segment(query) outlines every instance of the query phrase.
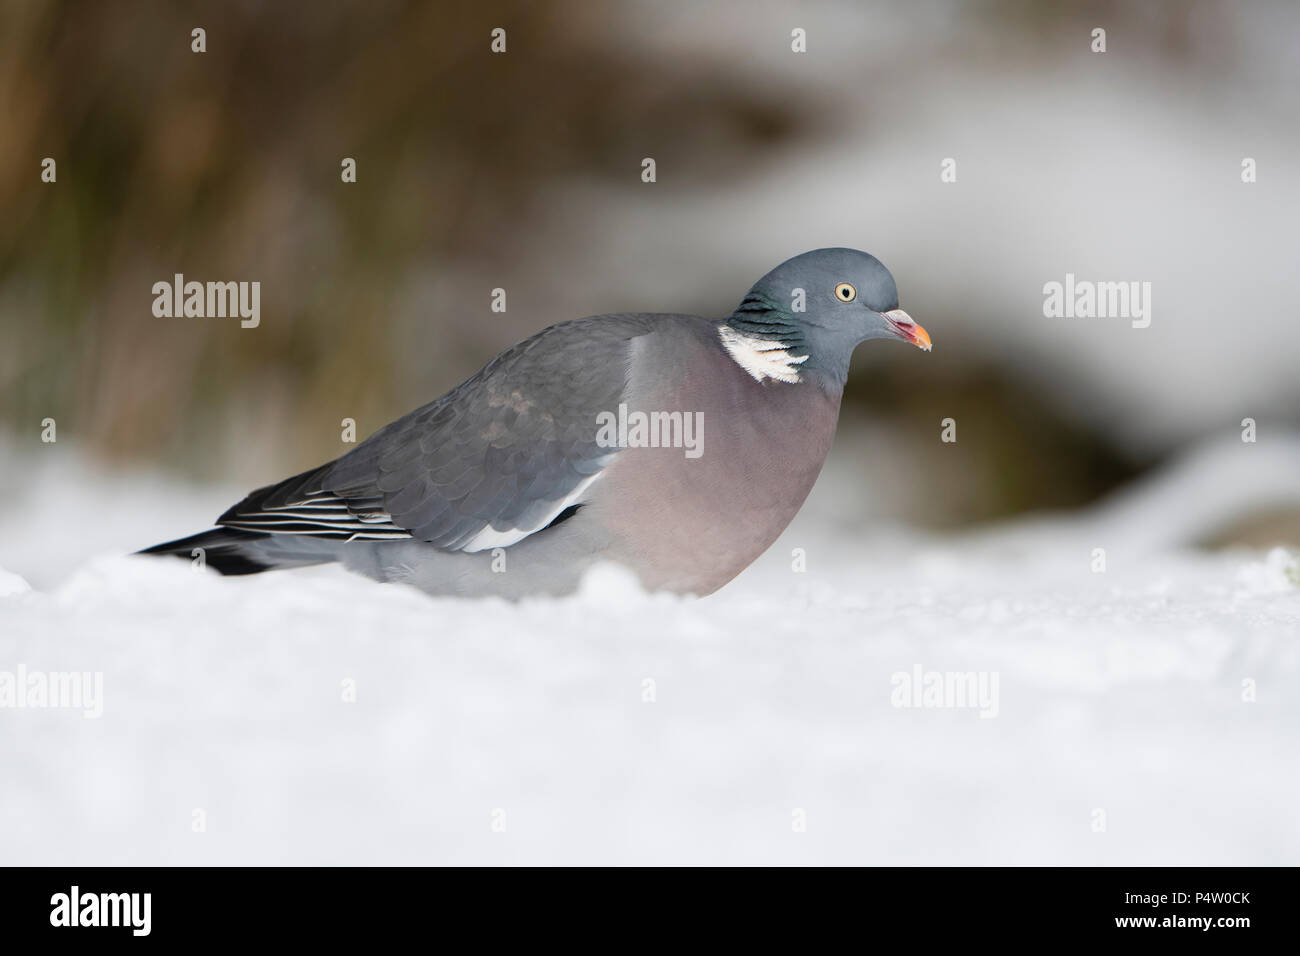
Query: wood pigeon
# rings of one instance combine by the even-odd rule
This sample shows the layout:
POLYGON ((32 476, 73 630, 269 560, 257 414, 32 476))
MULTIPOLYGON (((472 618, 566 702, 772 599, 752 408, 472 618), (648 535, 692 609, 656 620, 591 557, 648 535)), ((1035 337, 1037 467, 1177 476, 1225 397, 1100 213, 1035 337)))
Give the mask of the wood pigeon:
POLYGON ((757 281, 730 316, 719 320, 676 314, 612 314, 555 324, 503 352, 457 388, 387 425, 339 459, 253 492, 220 516, 215 529, 141 552, 196 557, 225 575, 334 562, 381 581, 404 581, 432 594, 523 596, 572 592, 586 569, 600 561, 614 561, 634 571, 647 589, 707 595, 731 580, 770 546, 805 502, 831 446, 852 351, 868 338, 899 338, 929 351, 930 335, 901 310, 891 273, 869 253, 831 247, 794 256, 757 281))

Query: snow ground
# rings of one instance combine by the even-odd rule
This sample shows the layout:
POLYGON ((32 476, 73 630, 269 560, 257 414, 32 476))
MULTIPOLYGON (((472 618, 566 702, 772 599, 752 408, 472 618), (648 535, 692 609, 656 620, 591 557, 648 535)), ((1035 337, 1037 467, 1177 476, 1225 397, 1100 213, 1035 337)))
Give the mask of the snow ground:
POLYGON ((1249 458, 1227 445, 1192 454, 1181 466, 1088 513, 939 539, 889 527, 855 537, 830 531, 827 516, 854 478, 830 469, 801 518, 772 550, 728 588, 703 601, 645 594, 617 568, 600 569, 575 598, 523 602, 437 600, 327 568, 227 580, 177 562, 121 557, 117 551, 195 529, 234 496, 130 475, 97 475, 97 501, 70 451, 0 511, 0 672, 102 671, 103 716, 86 719, 78 709, 0 709, 0 862, 16 864, 452 863, 1295 864, 1300 861, 1296 751, 1300 610, 1294 559, 1284 552, 1205 555, 1184 546, 1208 511, 1299 492, 1299 439, 1249 458), (893 674, 922 670, 997 674, 996 717, 972 709, 896 708, 893 674), (87 534, 99 556, 86 561, 60 532, 109 502, 113 512, 87 534), (1106 572, 1090 571, 1093 547, 1107 548, 1106 572), (807 572, 791 572, 791 549, 806 549, 807 572), (343 681, 355 681, 356 702, 343 702, 343 681), (1256 700, 1243 701, 1244 680, 1256 681, 1256 700))

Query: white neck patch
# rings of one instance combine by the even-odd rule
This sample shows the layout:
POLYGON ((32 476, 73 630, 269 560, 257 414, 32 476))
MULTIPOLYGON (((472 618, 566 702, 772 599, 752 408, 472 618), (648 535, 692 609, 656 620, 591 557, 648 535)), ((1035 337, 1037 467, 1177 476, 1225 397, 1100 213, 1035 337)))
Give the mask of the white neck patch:
POLYGON ((801 380, 799 366, 808 360, 809 355, 795 356, 778 341, 761 339, 743 334, 726 325, 720 325, 719 330, 720 340, 732 359, 757 381, 762 382, 767 378, 789 383, 797 383, 801 380))

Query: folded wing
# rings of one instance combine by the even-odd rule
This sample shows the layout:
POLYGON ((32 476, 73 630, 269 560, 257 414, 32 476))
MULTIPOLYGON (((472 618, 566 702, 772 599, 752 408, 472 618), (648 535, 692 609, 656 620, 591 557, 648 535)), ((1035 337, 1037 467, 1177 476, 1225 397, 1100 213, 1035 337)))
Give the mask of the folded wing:
POLYGON ((580 505, 618 449, 597 444, 598 414, 616 411, 627 387, 632 340, 650 331, 649 318, 640 316, 601 316, 553 326, 502 353, 472 378, 437 400, 391 423, 336 461, 255 492, 221 516, 219 525, 250 531, 322 536, 347 541, 416 538, 448 551, 476 551, 510 545, 548 526, 570 508, 580 505))

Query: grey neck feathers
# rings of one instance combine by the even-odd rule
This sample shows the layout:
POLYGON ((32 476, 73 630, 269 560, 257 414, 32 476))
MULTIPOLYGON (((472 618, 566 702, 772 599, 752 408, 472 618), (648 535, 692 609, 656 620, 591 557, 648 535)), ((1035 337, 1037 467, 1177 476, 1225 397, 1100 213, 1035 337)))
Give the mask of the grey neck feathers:
POLYGON ((740 334, 758 339, 778 342, 793 354, 806 354, 804 334, 790 313, 784 310, 772 299, 760 292, 750 291, 725 323, 740 334))
POLYGON ((800 379, 813 382, 830 394, 840 394, 847 380, 851 347, 842 355, 821 355, 821 349, 813 349, 806 330, 793 314, 771 297, 762 292, 751 290, 724 324, 740 334, 758 340, 777 342, 792 356, 808 356, 797 367, 800 379))

